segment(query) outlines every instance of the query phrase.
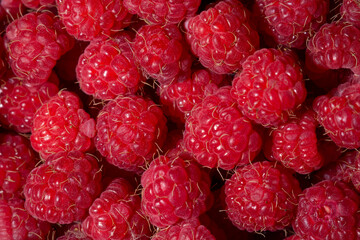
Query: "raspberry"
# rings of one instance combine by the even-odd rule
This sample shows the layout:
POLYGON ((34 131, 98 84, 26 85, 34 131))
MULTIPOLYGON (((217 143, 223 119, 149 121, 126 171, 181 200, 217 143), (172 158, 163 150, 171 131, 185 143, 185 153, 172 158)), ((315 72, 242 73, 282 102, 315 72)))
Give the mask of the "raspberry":
POLYGON ((130 25, 132 16, 123 5, 123 0, 92 0, 94 1, 86 0, 81 1, 65 0, 56 0, 57 10, 62 22, 65 26, 67 32, 78 40, 89 41, 101 36, 110 36, 130 25))
POLYGON ((11 133, 0 133, 0 189, 8 193, 12 193, 21 192, 24 184, 29 173, 34 168, 37 161, 35 154, 31 147, 29 140, 23 136, 11 133))
POLYGON ((283 168, 277 167, 273 164, 266 161, 262 161, 247 165, 237 169, 230 179, 226 181, 225 185, 226 203, 226 209, 228 216, 235 226, 242 230, 246 230, 250 232, 259 231, 274 231, 282 229, 290 225, 296 214, 296 205, 298 200, 298 196, 301 192, 298 180, 283 168))
POLYGON ((36 110, 41 107, 42 103, 46 102, 51 97, 58 93, 58 86, 54 83, 58 81, 57 77, 53 72, 48 80, 37 87, 32 87, 25 84, 18 78, 13 75, 11 71, 8 71, 0 80, 0 121, 3 125, 20 133, 29 133, 33 124, 33 121, 36 110))
POLYGON ((94 140, 96 147, 101 154, 110 163, 122 169, 140 173, 156 153, 157 149, 163 145, 166 137, 167 132, 166 119, 162 111, 152 100, 133 95, 120 96, 113 100, 108 102, 98 114, 96 126, 97 130, 97 135, 94 140))
POLYGON ((198 217, 210 208, 212 199, 210 193, 210 179, 208 174, 204 171, 191 159, 184 159, 180 157, 171 158, 164 156, 160 156, 151 162, 149 168, 145 171, 141 177, 142 193, 142 197, 141 204, 144 214, 149 217, 151 223, 160 228, 165 228, 184 220, 198 217))
POLYGON ((304 190, 299 199, 297 214, 292 226, 296 233, 300 238, 305 240, 316 239, 336 240, 345 239, 354 240, 352 239, 357 239, 357 212, 359 209, 359 196, 344 183, 342 182, 333 182, 329 180, 325 180, 314 185, 304 190))
POLYGON ((141 240, 149 239, 150 235, 150 226, 146 219, 142 214, 140 203, 141 201, 139 196, 135 194, 133 187, 124 178, 115 178, 101 194, 99 198, 95 199, 89 210, 89 216, 82 222, 83 231, 90 237, 94 239, 101 240, 115 239, 128 240, 138 239, 141 240))
POLYGON ((56 240, 92 240, 91 238, 86 236, 86 235, 83 231, 81 224, 82 223, 74 223, 65 233, 63 236, 56 238, 56 240))
POLYGON ((36 86, 40 85, 48 79, 57 60, 67 51, 71 49, 74 43, 73 38, 69 36, 63 28, 63 26, 60 21, 55 15, 48 11, 44 12, 39 11, 26 14, 18 19, 11 22, 6 29, 6 48, 9 54, 9 62, 14 73, 18 77, 23 78, 23 82, 29 85, 36 86))
POLYGON ((343 0, 342 3, 340 10, 340 13, 342 17, 342 21, 343 20, 350 23, 358 28, 360 28, 360 5, 359 1, 353 0, 343 0))
POLYGON ((319 122, 324 128, 328 136, 340 147, 349 148, 351 149, 360 147, 360 95, 360 82, 356 83, 348 82, 338 86, 338 87, 326 95, 319 96, 314 101, 313 108, 317 114, 317 118, 319 122))
POLYGON ((239 107, 245 116, 257 123, 267 127, 276 126, 287 121, 292 112, 304 102, 307 94, 303 77, 302 70, 295 56, 288 52, 275 49, 266 49, 264 48, 257 51, 246 59, 242 66, 243 70, 234 77, 231 94, 237 100, 239 107))
POLYGON ((61 151, 66 151, 79 150, 84 152, 92 148, 92 138, 96 135, 95 124, 95 120, 89 117, 91 116, 82 109, 82 103, 77 95, 68 91, 60 91, 58 94, 52 97, 37 110, 34 117, 32 129, 32 133, 30 138, 32 146, 40 155, 44 160, 51 154, 61 151))
POLYGON ((80 88, 87 94, 92 95, 96 98, 106 100, 114 99, 117 95, 124 95, 127 93, 135 93, 138 89, 143 78, 136 65, 129 43, 131 39, 129 34, 122 32, 123 33, 113 36, 111 39, 107 38, 99 38, 92 41, 86 48, 83 54, 80 56, 78 64, 76 68, 77 78, 80 84, 80 88))
POLYGON ((326 22, 327 16, 329 9, 329 0, 302 1, 294 0, 256 0, 253 6, 254 19, 257 23, 259 33, 264 34, 264 39, 268 45, 274 47, 279 44, 292 48, 297 48, 304 49, 306 46, 306 40, 326 22))
POLYGON ((41 7, 50 7, 55 4, 55 0, 21 0, 22 3, 27 7, 35 10, 41 7))
POLYGON ((176 25, 167 25, 163 26, 157 25, 144 25, 139 29, 133 42, 132 47, 136 60, 146 74, 155 79, 162 84, 168 84, 181 74, 190 75, 190 70, 192 59, 187 47, 184 39, 179 29, 176 25))
POLYGON ((51 223, 68 224, 73 222, 82 220, 85 216, 89 207, 100 192, 101 187, 100 183, 101 179, 101 173, 96 159, 90 155, 85 154, 79 151, 74 151, 70 152, 59 152, 49 156, 45 163, 33 169, 28 176, 24 190, 26 200, 25 205, 26 210, 34 217, 43 221, 47 221, 51 223))
POLYGON ((241 63, 259 47, 259 37, 257 33, 250 24, 249 17, 249 12, 239 1, 233 0, 222 0, 212 7, 196 16, 189 18, 185 23, 187 41, 191 46, 192 51, 199 59, 203 66, 219 74, 231 73, 241 68, 241 63))
POLYGON ((180 239, 197 240, 203 239, 210 240, 215 240, 215 238, 205 226, 200 224, 199 220, 195 218, 183 221, 175 225, 171 226, 168 228, 161 230, 154 235, 153 235, 151 239, 154 240, 162 240, 167 239, 176 240, 180 239))
POLYGON ((0 199, 0 238, 3 239, 17 240, 26 239, 32 240, 39 239, 48 239, 51 226, 48 222, 40 221, 34 218, 25 210, 24 205, 24 200, 17 197, 13 197, 7 200, 0 199))
POLYGON ((123 0, 124 5, 128 10, 131 14, 136 14, 150 24, 166 25, 171 24, 177 24, 186 18, 191 17, 195 15, 200 5, 201 0, 185 0, 179 1, 163 0, 159 1, 151 0, 123 0))

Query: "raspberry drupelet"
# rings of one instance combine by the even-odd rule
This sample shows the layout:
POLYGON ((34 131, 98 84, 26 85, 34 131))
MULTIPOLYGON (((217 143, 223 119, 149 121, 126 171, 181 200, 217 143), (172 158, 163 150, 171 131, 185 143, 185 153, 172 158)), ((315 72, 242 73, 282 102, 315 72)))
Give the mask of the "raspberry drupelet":
POLYGON ((340 12, 342 19, 340 20, 348 22, 357 27, 358 29, 360 26, 360 2, 356 0, 342 0, 342 3, 340 8, 340 12))

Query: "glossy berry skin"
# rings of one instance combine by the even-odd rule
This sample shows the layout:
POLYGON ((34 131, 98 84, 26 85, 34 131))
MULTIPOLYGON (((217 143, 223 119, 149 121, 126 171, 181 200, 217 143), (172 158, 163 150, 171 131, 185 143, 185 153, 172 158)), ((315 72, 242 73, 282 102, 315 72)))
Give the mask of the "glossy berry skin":
POLYGON ((256 21, 259 33, 264 35, 264 39, 267 44, 273 47, 280 44, 286 47, 304 49, 306 46, 306 40, 323 25, 326 21, 329 8, 329 0, 312 0, 304 1, 292 0, 288 1, 282 0, 255 0, 253 7, 254 20, 256 21))
POLYGON ((144 214, 149 217, 150 222, 157 227, 161 228, 165 228, 175 224, 185 219, 185 220, 198 217, 205 212, 211 207, 210 186, 211 182, 208 174, 204 171, 191 159, 182 158, 179 156, 174 157, 160 156, 151 162, 149 168, 145 171, 141 177, 142 193, 142 197, 141 204, 144 214))
POLYGON ((358 28, 360 27, 360 4, 358 1, 354 0, 343 0, 340 9, 340 13, 342 17, 342 21, 345 21, 350 23, 358 28))
POLYGON ((246 59, 242 66, 243 70, 234 77, 231 93, 233 97, 237 100, 239 107, 244 115, 255 122, 266 127, 276 126, 287 121, 291 113, 304 102, 307 94, 305 86, 301 67, 298 63, 296 57, 292 54, 288 52, 270 48, 271 49, 264 48, 257 51, 246 59))
POLYGON ((35 218, 52 223, 67 224, 77 221, 83 220, 87 213, 87 211, 100 192, 101 188, 101 173, 97 161, 93 156, 85 154, 79 151, 73 151, 71 152, 59 152, 50 156, 45 163, 33 169, 28 176, 24 190, 25 200, 25 208, 35 218))
POLYGON ((230 179, 225 182, 225 191, 226 211, 229 218, 237 228, 251 232, 266 231, 274 231, 283 229, 291 224, 294 219, 298 200, 298 196, 301 192, 298 180, 294 177, 285 168, 277 167, 272 163, 265 161, 250 164, 237 169, 230 179))
POLYGON ((115 178, 108 186, 95 201, 94 201, 89 210, 89 215, 82 223, 82 227, 87 236, 91 237, 92 239, 103 240, 131 240, 135 239, 142 240, 149 239, 151 234, 150 231, 150 226, 147 219, 143 215, 141 210, 140 201, 141 201, 139 196, 135 194, 135 191, 128 181, 122 178, 115 178))
POLYGON ((186 18, 191 17, 195 15, 200 5, 201 0, 185 0, 179 1, 163 0, 159 1, 151 0, 123 0, 124 5, 128 10, 131 14, 137 14, 140 18, 145 20, 148 24, 155 25, 177 24, 186 18))
POLYGON ((132 48, 136 59, 145 74, 153 78, 162 84, 168 84, 181 75, 190 75, 190 70, 192 59, 184 38, 177 25, 172 24, 163 26, 159 25, 143 25, 138 31, 132 44, 132 48))
POLYGON ((78 150, 84 152, 92 148, 92 139, 95 135, 96 131, 95 126, 95 120, 89 117, 91 116, 82 109, 82 104, 78 96, 74 93, 65 90, 52 97, 37 110, 35 114, 30 138, 31 144, 35 151, 39 152, 41 157, 45 159, 50 155, 62 151, 67 151, 78 150))
POLYGON ((125 96, 120 96, 113 100, 108 102, 98 114, 96 126, 97 132, 95 139, 95 145, 98 151, 105 157, 108 162, 122 169, 139 173, 143 172, 144 168, 152 159, 158 148, 164 144, 167 132, 166 119, 162 111, 152 100, 134 95, 129 95, 125 96))
POLYGON ((131 49, 129 43, 131 39, 130 35, 125 32, 123 32, 110 38, 99 38, 90 42, 83 53, 80 57, 76 68, 77 78, 79 82, 81 90, 85 92, 86 94, 91 95, 98 99, 107 100, 113 99, 120 95, 124 95, 128 93, 134 93, 137 91, 143 80, 142 74, 135 63, 134 57, 131 49))
POLYGON ((301 239, 305 240, 316 239, 331 240, 350 239, 348 240, 358 239, 357 231, 358 223, 359 195, 344 183, 340 181, 333 182, 329 180, 325 180, 305 189, 299 199, 297 214, 292 226, 295 232, 301 239))
POLYGON ((64 30, 60 20, 55 15, 48 11, 38 11, 29 13, 13 21, 7 26, 5 35, 6 49, 9 54, 9 63, 15 75, 23 79, 23 82, 28 85, 34 86, 38 86, 47 81, 58 59, 66 52, 71 49, 74 43, 74 39, 64 30))
POLYGON ((97 0, 93 1, 87 0, 82 1, 64 0, 56 0, 56 4, 59 16, 65 27, 67 32, 79 40, 90 41, 100 36, 110 36, 130 25, 132 16, 124 6, 122 0, 97 0))
POLYGON ((241 63, 259 47, 259 37, 257 33, 250 24, 249 17, 249 11, 242 5, 240 1, 234 0, 224 0, 219 2, 214 6, 201 12, 200 14, 190 18, 185 22, 186 36, 187 40, 191 47, 192 52, 198 57, 202 65, 207 68, 216 73, 221 74, 231 73, 241 68, 241 63))

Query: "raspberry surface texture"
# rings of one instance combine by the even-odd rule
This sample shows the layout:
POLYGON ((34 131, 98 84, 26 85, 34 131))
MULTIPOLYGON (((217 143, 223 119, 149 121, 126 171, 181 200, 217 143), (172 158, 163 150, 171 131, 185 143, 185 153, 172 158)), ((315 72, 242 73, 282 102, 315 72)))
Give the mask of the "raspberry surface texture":
POLYGON ((355 0, 343 0, 340 9, 340 13, 342 17, 342 20, 350 23, 358 28, 360 27, 360 5, 359 1, 355 0))
POLYGON ((21 0, 22 3, 27 7, 35 10, 41 7, 50 7, 55 5, 55 0, 21 0))

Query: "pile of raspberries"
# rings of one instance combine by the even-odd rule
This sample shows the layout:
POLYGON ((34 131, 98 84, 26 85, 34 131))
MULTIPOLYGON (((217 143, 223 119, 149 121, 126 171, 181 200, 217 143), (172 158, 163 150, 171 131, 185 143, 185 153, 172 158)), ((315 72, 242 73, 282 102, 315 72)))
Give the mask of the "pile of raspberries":
POLYGON ((0 0, 0 239, 13 240, 238 240, 360 240, 360 0, 77 0, 0 0))

